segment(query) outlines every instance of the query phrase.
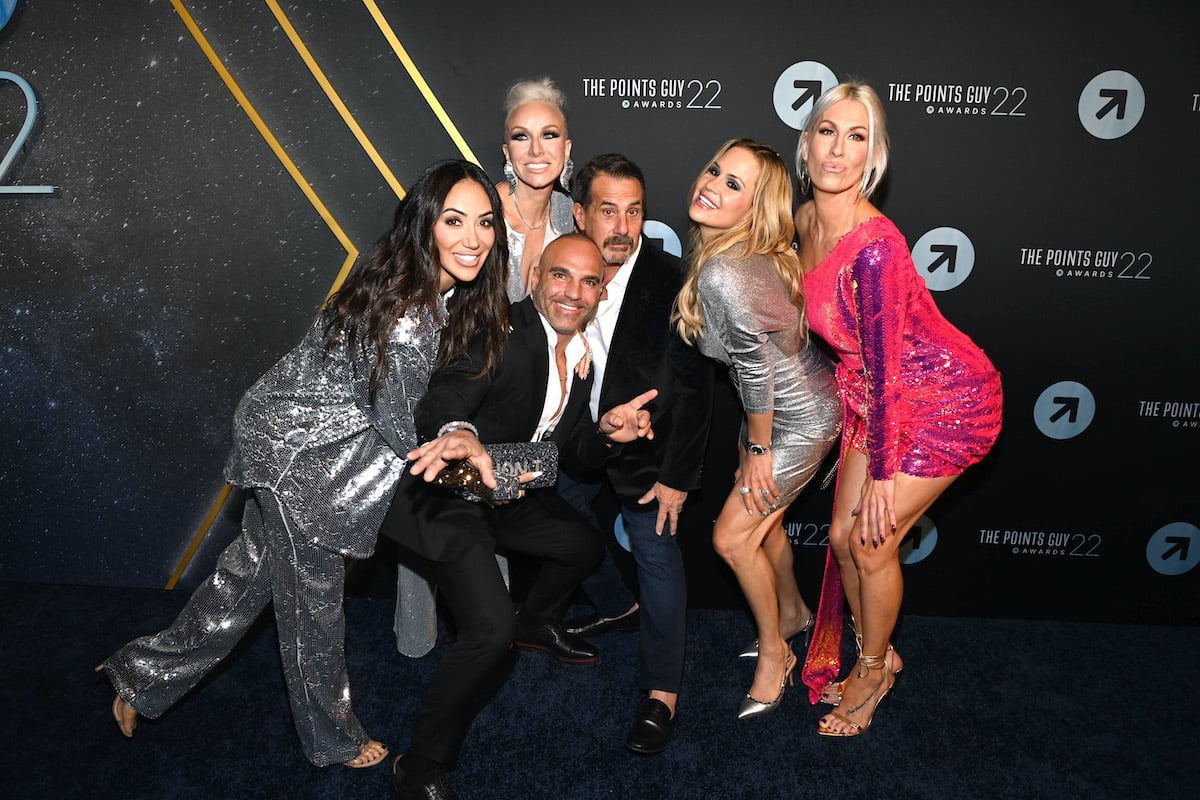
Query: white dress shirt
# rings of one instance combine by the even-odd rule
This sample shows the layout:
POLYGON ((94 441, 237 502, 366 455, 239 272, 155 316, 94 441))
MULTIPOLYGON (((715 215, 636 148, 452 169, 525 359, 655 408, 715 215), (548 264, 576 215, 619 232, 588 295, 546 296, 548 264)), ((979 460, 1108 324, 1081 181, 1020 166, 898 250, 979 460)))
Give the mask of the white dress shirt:
POLYGON ((546 335, 548 355, 548 371, 545 398, 539 422, 532 441, 541 441, 553 432, 569 399, 575 370, 587 351, 587 346, 582 336, 578 335, 572 337, 567 346, 565 355, 566 359, 567 379, 564 385, 558 374, 555 351, 558 334, 539 312, 539 317, 546 335))
POLYGON ((610 345, 626 291, 636 260, 639 254, 642 241, 640 236, 636 246, 630 256, 606 285, 607 298, 599 303, 596 316, 586 329, 586 334, 591 348, 592 362, 592 369, 595 373, 589 404, 593 420, 599 420, 599 401, 610 345))

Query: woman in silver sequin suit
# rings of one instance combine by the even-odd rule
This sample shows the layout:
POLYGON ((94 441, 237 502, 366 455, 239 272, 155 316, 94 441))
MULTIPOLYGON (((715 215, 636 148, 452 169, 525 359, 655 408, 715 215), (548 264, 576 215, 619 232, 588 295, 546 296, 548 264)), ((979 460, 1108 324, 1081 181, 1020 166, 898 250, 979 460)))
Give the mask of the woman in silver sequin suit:
POLYGON ((530 275, 546 246, 555 239, 574 230, 573 203, 569 194, 573 163, 570 158, 571 146, 565 113, 566 98, 549 78, 514 83, 506 95, 503 150, 505 182, 496 185, 503 202, 509 253, 508 295, 511 302, 519 302, 530 293, 530 275), (560 185, 563 191, 556 191, 555 184, 560 185))
POLYGON ((833 370, 807 336, 799 265, 792 247, 791 181, 781 157, 768 146, 738 138, 724 144, 692 187, 689 215, 692 220, 689 273, 677 303, 676 326, 685 340, 696 341, 702 353, 727 365, 744 410, 737 479, 714 525, 713 546, 732 568, 750 605, 758 631, 758 662, 754 682, 743 701, 738 716, 745 719, 777 708, 796 661, 786 639, 809 626, 813 615, 799 594, 783 522, 785 509, 811 479, 840 433, 841 411, 833 370))
POLYGON ((372 766, 386 757, 387 747, 369 738, 352 711, 344 653, 343 579, 345 557, 369 557, 408 453, 417 446, 412 411, 424 392, 433 366, 457 359, 478 334, 489 340, 488 355, 494 362, 508 322, 504 288, 506 249, 499 198, 485 172, 466 161, 445 161, 431 166, 414 185, 397 211, 394 227, 333 295, 301 343, 269 370, 242 398, 234 417, 234 446, 224 469, 227 481, 249 490, 241 535, 220 555, 215 572, 196 589, 179 617, 164 631, 131 641, 101 664, 117 692, 111 710, 124 736, 132 736, 139 715, 155 718, 171 707, 232 649, 269 601, 274 605, 281 657, 294 721, 306 757, 316 765, 372 766))

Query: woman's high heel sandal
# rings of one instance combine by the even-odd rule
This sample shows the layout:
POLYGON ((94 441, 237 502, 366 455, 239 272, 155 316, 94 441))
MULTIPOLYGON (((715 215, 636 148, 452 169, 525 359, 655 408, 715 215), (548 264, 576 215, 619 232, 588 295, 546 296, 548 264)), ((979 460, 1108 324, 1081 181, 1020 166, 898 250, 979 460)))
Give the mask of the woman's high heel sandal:
POLYGON ((132 738, 137 725, 137 721, 138 717, 136 711, 125 701, 118 694, 114 700, 111 707, 112 715, 118 727, 123 735, 127 738, 132 738))
MULTIPOLYGON (((790 637, 784 637, 790 648, 793 641, 797 638, 801 638, 801 648, 807 650, 809 645, 815 621, 816 611, 810 610, 809 618, 797 633, 790 637)), ((738 656, 740 658, 758 658, 758 640, 757 638, 744 647, 738 656)))
POLYGON ((879 704, 889 693, 894 685, 894 677, 887 668, 887 651, 882 656, 859 656, 857 678, 865 678, 873 671, 885 671, 881 683, 882 691, 876 690, 878 694, 873 693, 861 704, 847 713, 854 713, 870 705, 870 712, 865 722, 861 724, 836 710, 831 712, 819 722, 818 731, 820 735, 835 737, 848 737, 860 735, 870 727, 879 704), (826 721, 830 716, 850 727, 839 730, 827 726, 826 721))
MULTIPOLYGON (((834 682, 826 686, 821 695, 819 702, 836 707, 840 704, 846 680, 834 682)), ((885 655, 888 668, 895 680, 903 670, 904 665, 902 659, 890 643, 885 655)))
POLYGON ((780 705, 787 686, 793 683, 793 671, 797 662, 794 654, 789 647, 784 662, 784 674, 779 692, 775 699, 769 702, 764 702, 756 700, 747 692, 741 703, 738 714, 738 719, 746 719, 762 715, 773 711, 780 705))

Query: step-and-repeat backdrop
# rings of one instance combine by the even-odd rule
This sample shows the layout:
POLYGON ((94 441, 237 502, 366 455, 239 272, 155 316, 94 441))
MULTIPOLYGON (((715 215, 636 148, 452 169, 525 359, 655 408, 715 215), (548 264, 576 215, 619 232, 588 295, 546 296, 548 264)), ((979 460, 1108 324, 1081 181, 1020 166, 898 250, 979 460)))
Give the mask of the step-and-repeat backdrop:
MULTIPOLYGON (((1180 2, 1001 3, 978 6, 940 0, 839 4, 697 0, 617 6, 554 4, 544 7, 381 0, 170 0, 0 0, 0 404, 1 580, 185 588, 202 578, 236 530, 238 493, 227 499, 221 476, 234 405, 247 386, 297 341, 336 278, 385 231, 403 187, 436 158, 465 155, 499 177, 503 93, 517 79, 550 75, 567 94, 575 162, 616 150, 639 162, 648 177, 651 235, 675 252, 686 235, 685 190, 718 145, 734 135, 770 141, 790 162, 802 121, 820 90, 850 76, 873 84, 884 100, 892 131, 893 165, 879 204, 907 236, 915 262, 947 316, 985 348, 1005 376, 1006 428, 995 451, 936 503, 905 546, 907 609, 911 613, 1200 623, 1200 505, 1193 463, 1200 436, 1197 317, 1200 271, 1194 244, 1200 164, 1200 53, 1196 10, 1180 2)), ((720 390, 703 494, 693 497, 682 530, 693 606, 720 607, 740 603, 740 593, 708 544, 712 518, 731 482, 738 408, 726 385, 720 390)), ((813 487, 788 515, 803 590, 815 596, 832 494, 813 487)))

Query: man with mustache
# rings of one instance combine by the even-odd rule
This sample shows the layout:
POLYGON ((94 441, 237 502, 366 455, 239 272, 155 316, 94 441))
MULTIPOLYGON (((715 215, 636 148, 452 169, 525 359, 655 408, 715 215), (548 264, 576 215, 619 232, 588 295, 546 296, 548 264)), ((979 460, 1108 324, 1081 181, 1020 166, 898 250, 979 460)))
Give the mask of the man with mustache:
POLYGON ((676 540, 679 514, 689 491, 699 489, 711 408, 712 366, 670 329, 670 315, 682 280, 680 262, 641 236, 645 209, 645 180, 639 167, 620 154, 606 154, 593 159, 577 176, 574 212, 577 227, 599 247, 604 260, 605 291, 587 331, 595 376, 590 399, 592 414, 647 385, 658 388, 659 396, 648 405, 656 437, 628 443, 600 469, 580 475, 567 466, 560 473, 559 492, 585 514, 604 483, 615 493, 637 570, 640 604, 625 586, 609 554, 582 587, 597 613, 565 622, 567 632, 587 637, 612 630, 640 630, 640 689, 646 693, 624 744, 640 755, 662 752, 669 746, 683 667, 686 608, 686 586, 682 554, 676 540))

